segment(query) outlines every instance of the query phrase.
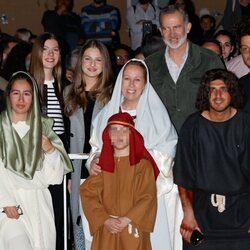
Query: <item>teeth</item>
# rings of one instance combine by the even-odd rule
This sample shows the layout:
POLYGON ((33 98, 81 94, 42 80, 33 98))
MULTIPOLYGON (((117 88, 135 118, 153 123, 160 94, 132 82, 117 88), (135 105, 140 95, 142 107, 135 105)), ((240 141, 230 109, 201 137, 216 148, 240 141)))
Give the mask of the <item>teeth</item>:
POLYGON ((127 90, 127 92, 132 94, 136 92, 135 90, 127 90))

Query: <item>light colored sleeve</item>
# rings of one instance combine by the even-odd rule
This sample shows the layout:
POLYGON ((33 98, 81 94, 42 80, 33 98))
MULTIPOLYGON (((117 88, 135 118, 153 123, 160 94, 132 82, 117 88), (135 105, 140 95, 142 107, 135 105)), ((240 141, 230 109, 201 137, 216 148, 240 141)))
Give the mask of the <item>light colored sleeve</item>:
POLYGON ((90 165, 93 159, 94 159, 100 155, 102 145, 100 145, 100 142, 97 137, 96 129, 94 127, 93 129, 90 140, 89 142, 91 146, 91 150, 87 161, 85 165, 89 172, 90 168, 90 165))
POLYGON ((2 208, 8 206, 16 206, 17 204, 16 205, 15 194, 14 196, 12 185, 10 181, 7 173, 10 172, 10 171, 5 168, 4 167, 1 158, 0 161, 0 208, 2 208))
POLYGON ((160 10, 158 6, 155 6, 155 17, 152 21, 154 25, 155 23, 159 29, 160 26, 159 19, 160 10))
POLYGON ((157 191, 157 195, 158 197, 167 193, 171 191, 173 187, 173 168, 174 160, 172 157, 162 153, 156 150, 148 150, 155 161, 160 172, 158 176, 156 181, 157 191))
POLYGON ((43 167, 41 171, 43 172, 45 179, 48 185, 50 185, 61 184, 63 180, 64 170, 64 165, 60 155, 60 152, 55 148, 54 152, 47 154, 45 152, 44 156, 43 167))
POLYGON ((142 30, 142 24, 138 24, 136 23, 140 20, 136 17, 133 6, 132 6, 127 9, 127 10, 126 16, 127 24, 130 30, 134 32, 141 32, 142 30))

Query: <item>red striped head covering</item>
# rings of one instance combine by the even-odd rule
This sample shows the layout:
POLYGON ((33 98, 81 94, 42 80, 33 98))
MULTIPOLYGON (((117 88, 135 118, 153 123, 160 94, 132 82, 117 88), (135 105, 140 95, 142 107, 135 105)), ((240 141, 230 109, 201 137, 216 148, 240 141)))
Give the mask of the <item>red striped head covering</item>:
POLYGON ((154 172, 155 178, 157 178, 159 171, 157 166, 154 160, 150 154, 147 150, 144 145, 144 140, 141 134, 135 129, 133 120, 131 116, 127 113, 118 113, 113 115, 109 118, 108 123, 102 134, 103 144, 101 154, 99 160, 99 164, 102 170, 109 172, 114 172, 114 165, 115 167, 114 158, 114 150, 109 134, 109 129, 110 125, 115 124, 121 125, 129 127, 130 131, 129 140, 129 148, 130 154, 129 152, 130 165, 133 166, 139 163, 141 159, 146 159, 150 161, 152 165, 154 172))

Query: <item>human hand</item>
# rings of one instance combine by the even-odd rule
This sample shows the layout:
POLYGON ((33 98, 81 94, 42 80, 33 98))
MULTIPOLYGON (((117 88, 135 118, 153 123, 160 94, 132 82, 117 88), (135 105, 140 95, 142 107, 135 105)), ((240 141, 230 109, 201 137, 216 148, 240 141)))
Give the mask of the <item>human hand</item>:
POLYGON ((119 219, 117 218, 111 218, 113 217, 109 218, 104 222, 104 226, 106 227, 109 232, 113 234, 121 232, 120 225, 121 223, 119 219))
POLYGON ((72 84, 73 80, 73 72, 74 74, 73 70, 69 69, 66 69, 66 76, 67 80, 69 80, 72 84))
POLYGON ((128 224, 132 221, 127 217, 119 217, 120 222, 121 222, 119 226, 121 230, 121 231, 128 226, 128 224))
POLYGON ((16 206, 11 206, 7 207, 4 207, 3 209, 7 217, 13 219, 19 219, 20 215, 18 212, 18 210, 16 206))
POLYGON ((70 178, 68 181, 67 188, 69 193, 71 194, 72 190, 72 182, 70 178))
POLYGON ((99 175, 97 174, 101 173, 101 167, 98 165, 99 161, 99 157, 95 158, 94 158, 91 163, 90 166, 90 175, 99 175))
POLYGON ((193 232, 196 229, 201 232, 201 231, 195 218, 193 214, 191 213, 184 213, 184 217, 182 221, 181 227, 180 228, 180 232, 184 240, 190 243, 190 239, 193 232))
POLYGON ((54 152, 55 148, 47 136, 43 135, 42 136, 42 148, 45 153, 49 154, 53 152, 54 152))

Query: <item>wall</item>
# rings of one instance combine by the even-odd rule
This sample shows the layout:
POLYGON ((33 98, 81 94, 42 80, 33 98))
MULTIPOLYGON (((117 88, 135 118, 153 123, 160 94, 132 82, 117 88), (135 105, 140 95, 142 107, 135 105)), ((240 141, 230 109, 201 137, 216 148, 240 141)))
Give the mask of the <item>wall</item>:
MULTIPOLYGON (((0 0, 0 17, 3 13, 7 15, 8 24, 2 24, 0 21, 0 27, 2 31, 10 34, 14 34, 16 29, 23 27, 30 29, 34 34, 39 34, 43 32, 41 24, 41 20, 43 12, 47 9, 53 9, 55 5, 55 0, 16 0, 0 0)), ((129 39, 127 30, 125 17, 127 6, 127 0, 108 0, 107 2, 119 8, 121 13, 122 21, 121 32, 120 30, 121 41, 124 43, 129 44, 129 39)), ((218 11, 223 13, 223 11, 226 0, 215 1, 207 0, 193 0, 196 5, 197 12, 202 8, 209 6, 209 9, 213 11, 218 11)), ((74 11, 79 14, 82 7, 88 4, 92 1, 90 0, 75 0, 74 11)))

